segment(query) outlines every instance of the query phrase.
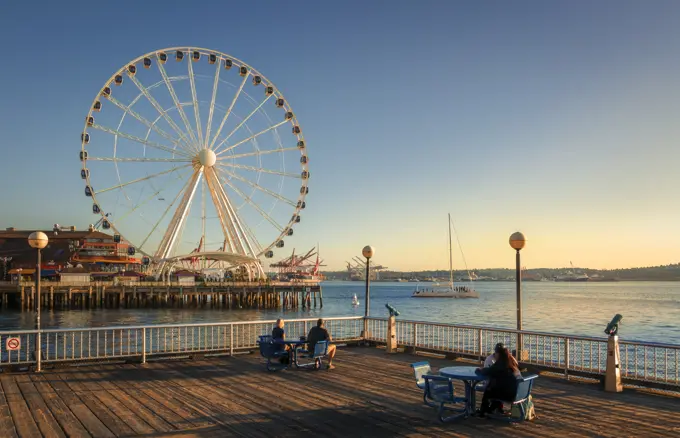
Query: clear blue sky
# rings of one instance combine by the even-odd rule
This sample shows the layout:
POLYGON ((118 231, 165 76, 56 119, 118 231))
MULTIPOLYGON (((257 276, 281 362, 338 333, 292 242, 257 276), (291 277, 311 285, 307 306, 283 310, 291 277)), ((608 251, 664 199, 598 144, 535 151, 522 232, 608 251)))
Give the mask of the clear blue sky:
POLYGON ((611 1, 478 1, 210 2, 206 1, 28 2, 6 2, 0 15, 0 38, 5 48, 0 74, 1 226, 49 227, 56 222, 84 227, 92 220, 79 175, 79 135, 91 100, 115 69, 146 52, 177 45, 208 47, 241 58, 270 77, 293 105, 305 131, 311 162, 310 195, 302 223, 285 248, 305 249, 318 243, 330 268, 340 268, 367 243, 377 247, 376 262, 401 270, 446 267, 446 214, 451 211, 470 267, 512 266, 514 258, 506 239, 515 230, 523 230, 529 239, 524 258, 528 267, 586 266, 608 267, 678 263, 680 163, 680 1, 611 1))

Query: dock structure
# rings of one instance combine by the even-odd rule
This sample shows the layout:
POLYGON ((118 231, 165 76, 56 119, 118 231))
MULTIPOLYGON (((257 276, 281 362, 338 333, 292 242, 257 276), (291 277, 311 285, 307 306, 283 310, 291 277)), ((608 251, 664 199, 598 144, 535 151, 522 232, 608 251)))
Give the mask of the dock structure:
MULTIPOLYGON (((434 409, 423 406, 422 391, 416 388, 409 364, 424 359, 410 354, 386 354, 381 348, 340 348, 335 361, 336 369, 329 371, 290 370, 274 373, 265 372, 262 358, 255 353, 184 361, 151 362, 147 364, 111 364, 49 369, 41 373, 0 373, 0 435, 10 437, 112 437, 116 436, 221 437, 257 437, 319 435, 334 437, 358 436, 517 437, 563 437, 678 436, 680 425, 677 409, 680 399, 631 389, 619 394, 605 393, 596 385, 543 376, 537 380, 532 394, 538 419, 514 425, 473 417, 450 423, 439 423, 434 409)), ((457 363, 450 360, 429 358, 434 370, 457 363)), ((454 391, 463 394, 463 386, 456 382, 454 391)))
MULTIPOLYGON (((236 283, 193 285, 166 285, 162 283, 152 284, 115 285, 96 282, 74 285, 44 282, 41 287, 40 300, 42 309, 157 308, 167 307, 174 308, 199 308, 203 307, 233 309, 277 309, 312 308, 323 307, 323 295, 319 283, 290 283, 286 282, 274 283, 236 283)), ((29 283, 0 286, 0 308, 17 308, 29 311, 35 309, 36 287, 29 283)))

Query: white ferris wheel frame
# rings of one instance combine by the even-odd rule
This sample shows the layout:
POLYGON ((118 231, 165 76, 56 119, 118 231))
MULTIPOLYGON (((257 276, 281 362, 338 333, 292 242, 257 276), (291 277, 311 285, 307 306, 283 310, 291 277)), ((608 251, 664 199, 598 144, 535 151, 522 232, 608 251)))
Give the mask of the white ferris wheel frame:
MULTIPOLYGON (((218 51, 194 47, 171 47, 144 54, 127 63, 115 72, 98 92, 90 107, 81 136, 81 149, 82 175, 86 182, 86 189, 103 220, 123 239, 128 240, 116 225, 116 221, 97 200, 96 195, 119 189, 130 202, 125 187, 163 175, 181 171, 191 174, 186 183, 143 240, 135 249, 150 258, 155 274, 160 275, 168 262, 204 256, 209 256, 211 260, 227 262, 234 266, 246 266, 253 275, 264 275, 259 257, 272 258, 274 246, 283 245, 283 239, 291 235, 294 224, 300 221, 300 212, 306 205, 305 201, 308 190, 309 169, 307 147, 299 122, 288 101, 274 84, 257 70, 239 59, 218 51), (173 251, 182 232, 198 188, 202 183, 202 242, 205 238, 206 202, 206 187, 217 214, 224 239, 221 256, 217 251, 205 251, 177 256, 173 251), (242 221, 232 201, 224 189, 229 187, 280 232, 278 238, 265 246, 260 243, 248 225, 242 221), (194 62, 207 62, 216 65, 208 119, 203 132, 195 83, 194 62), (253 104, 257 101, 242 89, 249 79, 266 90, 271 87, 271 93, 265 92, 265 97, 222 141, 218 139, 229 117, 239 117, 231 112, 240 96, 245 96, 253 104), (217 128, 213 130, 217 91, 221 82, 220 71, 235 68, 243 79, 217 128), (132 161, 174 163, 170 169, 126 182, 121 181, 118 163, 132 161), (301 155, 300 164, 303 171, 299 174, 266 169, 261 164, 261 155, 287 152, 297 149, 301 155), (294 209, 291 219, 285 224, 280 224, 250 198, 255 190, 290 205, 294 209), (114 164, 119 184, 95 191, 87 165, 88 161, 110 161, 114 164), (259 184, 261 173, 281 175, 279 191, 283 184, 283 177, 300 179, 302 183, 297 200, 293 201, 259 184), (87 151, 90 130, 105 132, 114 136, 113 157, 89 157, 87 151), (98 125, 94 116, 96 104, 101 111, 103 101, 111 103, 124 113, 116 129, 98 125), (111 91, 118 76, 129 79, 140 92, 128 105, 118 101, 111 91), (180 201, 157 249, 152 253, 143 247, 180 197, 180 201), (140 144, 144 149, 144 158, 116 158, 116 149, 119 137, 140 144), (145 87, 135 76, 137 66, 142 66, 150 59, 150 68, 157 68, 163 80, 145 87), (169 77, 163 65, 174 59, 179 52, 184 53, 179 61, 188 63, 186 76, 169 77), (147 126, 146 136, 142 138, 121 131, 122 124, 127 115, 147 126), (173 81, 189 79, 192 96, 192 102, 180 102, 173 86, 173 81), (148 90, 165 85, 173 101, 174 107, 163 108, 148 90), (134 105, 143 97, 159 112, 155 120, 149 120, 134 110, 134 105), (292 134, 297 138, 297 145, 284 147, 276 129, 288 123, 292 124, 292 134), (256 113, 263 114, 272 125, 254 134, 246 123, 256 113), (273 130, 279 146, 274 149, 260 150, 257 144, 257 137, 273 130), (274 122, 261 107, 272 99, 284 113, 283 121, 274 122), (170 153, 172 158, 146 158, 146 147, 170 153), (250 136, 232 144, 227 141, 245 125, 250 136), (233 177, 253 188, 250 197, 230 182, 233 177), (257 157, 259 167, 238 164, 233 160, 245 157, 257 157), (237 174, 233 171, 240 168, 258 173, 254 182, 237 174), (252 141, 256 151, 234 154, 233 149, 252 141), (152 131, 170 142, 172 147, 148 140, 152 131), (192 126, 184 107, 193 107, 196 130, 192 126), (168 133, 156 124, 162 117, 172 129, 172 133, 168 133), (186 131, 167 114, 175 110, 179 115, 186 131), (162 62, 158 59, 164 53, 167 59, 162 62), (199 54, 199 60, 192 59, 195 53, 199 54)), ((161 192, 162 188, 123 216, 129 215, 161 192)))

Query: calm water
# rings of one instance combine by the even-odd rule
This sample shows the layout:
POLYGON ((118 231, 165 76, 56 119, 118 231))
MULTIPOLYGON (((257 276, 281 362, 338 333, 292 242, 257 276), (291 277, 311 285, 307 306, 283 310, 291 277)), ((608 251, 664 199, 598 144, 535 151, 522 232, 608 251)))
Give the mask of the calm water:
MULTIPOLYGON (((624 317, 619 333, 623 339, 653 341, 680 344, 680 282, 555 283, 551 282, 525 282, 523 288, 524 329, 528 330, 604 337, 603 330, 614 314, 619 313, 624 317)), ((42 318, 44 328, 177 323, 190 323, 241 320, 269 319, 281 316, 288 319, 304 317, 364 315, 364 285, 360 282, 328 282, 323 284, 324 308, 281 312, 273 311, 191 309, 140 309, 65 311, 43 311, 42 318), (351 307, 351 298, 356 292, 361 304, 356 308, 351 307)), ((515 299, 514 282, 477 282, 474 287, 480 294, 479 300, 427 299, 414 299, 410 297, 415 283, 373 283, 371 287, 371 316, 386 316, 385 303, 390 303, 402 313, 399 319, 443 322, 509 328, 515 327, 515 299)), ((2 311, 0 315, 0 329, 33 328, 33 313, 2 311)))

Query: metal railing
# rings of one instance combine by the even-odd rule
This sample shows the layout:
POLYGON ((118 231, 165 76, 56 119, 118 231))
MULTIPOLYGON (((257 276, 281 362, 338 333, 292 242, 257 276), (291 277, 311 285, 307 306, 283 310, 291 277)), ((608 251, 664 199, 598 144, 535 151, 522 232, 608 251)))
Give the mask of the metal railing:
MULTIPOLYGON (((568 376, 571 372, 577 372, 603 376, 606 370, 607 352, 607 339, 590 337, 504 329, 475 326, 396 320, 397 345, 404 347, 408 347, 446 354, 450 353, 475 359, 482 360, 491 353, 498 342, 502 342, 512 350, 517 350, 518 338, 521 339, 520 358, 522 363, 536 365, 563 373, 568 376)), ((622 377, 641 382, 651 382, 680 387, 680 345, 645 342, 620 341, 620 367, 622 377)), ((387 319, 369 318, 367 339, 375 342, 386 343, 387 319)))
MULTIPOLYGON (((275 320, 264 321, 138 326, 67 329, 50 329, 41 331, 41 363, 100 361, 135 358, 145 362, 149 357, 201 354, 232 354, 236 351, 257 348, 258 336, 270 333, 275 320)), ((0 331, 0 365, 28 365, 35 364, 35 354, 36 330, 0 331), (20 347, 16 350, 8 350, 8 339, 19 339, 20 347)), ((336 342, 347 342, 360 340, 363 327, 363 317, 347 317, 343 318, 324 318, 327 328, 336 342)), ((316 323, 316 319, 286 320, 286 332, 288 338, 296 338, 307 334, 310 328, 316 323)))
MULTIPOLYGON (((134 358, 143 362, 152 357, 204 354, 232 354, 236 351, 257 348, 258 336, 269 333, 275 320, 261 321, 65 329, 41 330, 41 363, 74 362, 116 360, 134 358)), ((397 345, 446 354, 450 353, 478 360, 491 353, 496 343, 501 342, 515 351, 521 339, 520 358, 522 363, 536 365, 568 375, 575 372, 602 376, 606 369, 607 339, 506 329, 413 321, 396 320, 397 345)), ((637 382, 647 382, 680 387, 680 345, 620 341, 621 376, 637 382)), ((355 317, 325 318, 327 328, 337 342, 349 342, 363 340, 386 344, 387 334, 387 319, 355 317)), ((36 363, 34 351, 38 332, 34 330, 0 331, 0 365, 31 365, 36 363), (21 344, 17 350, 8 350, 9 338, 15 338, 9 344, 21 344)), ((286 332, 289 339, 306 335, 317 319, 286 320, 286 332)))

